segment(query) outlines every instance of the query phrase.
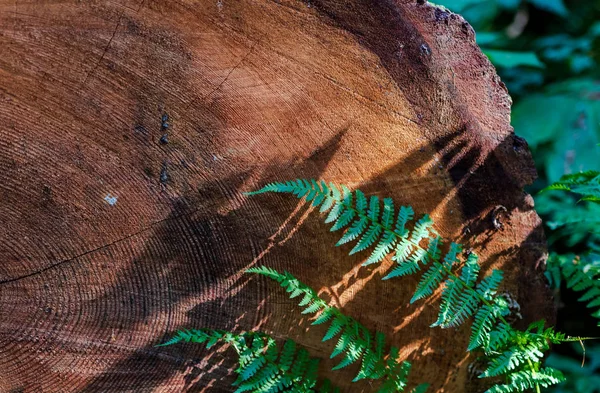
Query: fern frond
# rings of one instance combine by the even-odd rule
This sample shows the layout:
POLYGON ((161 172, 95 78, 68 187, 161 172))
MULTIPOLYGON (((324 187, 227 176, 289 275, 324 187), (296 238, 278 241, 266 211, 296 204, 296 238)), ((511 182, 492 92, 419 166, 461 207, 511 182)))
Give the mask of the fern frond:
POLYGON ((233 385, 238 388, 234 392, 249 392, 256 393, 288 391, 302 393, 339 393, 339 389, 332 387, 330 382, 326 380, 321 383, 321 388, 317 388, 317 368, 320 360, 311 358, 306 350, 298 347, 294 341, 287 339, 280 350, 273 338, 263 333, 255 332, 249 332, 237 334, 223 330, 203 329, 190 330, 178 331, 174 337, 160 346, 173 345, 180 342, 203 343, 207 346, 215 344, 220 341, 224 343, 231 344, 238 354, 238 366, 235 371, 238 376, 233 385))
POLYGON ((323 342, 338 337, 331 355, 331 359, 343 354, 342 360, 332 369, 337 370, 355 363, 361 362, 360 369, 354 380, 367 379, 385 379, 383 385, 390 383, 396 387, 396 391, 402 391, 399 386, 403 389, 406 384, 407 375, 403 371, 398 375, 402 363, 398 362, 396 353, 391 349, 387 356, 383 351, 385 339, 384 335, 380 333, 373 334, 358 321, 345 315, 338 309, 329 305, 312 289, 287 272, 279 273, 271 269, 263 267, 247 269, 247 272, 259 274, 275 280, 291 294, 300 293, 304 295, 299 304, 306 307, 303 313, 319 313, 312 324, 319 324, 329 322, 329 327, 323 338, 323 342))
POLYGON ((368 248, 377 240, 380 235, 382 231, 383 227, 379 222, 380 208, 379 200, 376 196, 372 196, 370 200, 369 207, 367 214, 367 218, 370 222, 370 226, 364 235, 350 252, 350 255, 364 250, 368 248))
POLYGON ((385 229, 384 234, 372 253, 369 257, 362 265, 365 266, 375 263, 381 262, 391 251, 396 243, 397 243, 398 239, 395 233, 385 229))
POLYGON ((551 368, 544 368, 537 371, 528 370, 524 370, 511 374, 509 382, 508 384, 494 385, 493 387, 486 391, 486 393, 504 393, 523 392, 537 387, 535 386, 548 387, 563 382, 565 379, 562 373, 558 370, 551 368))
POLYGON ((366 217, 362 217, 355 221, 354 221, 350 228, 347 230, 337 243, 336 246, 339 246, 355 240, 364 232, 367 227, 368 221, 366 217))
POLYGON ((410 393, 425 393, 430 385, 428 384, 420 384, 411 390, 410 393))
POLYGON ((496 357, 492 359, 488 367, 479 377, 492 377, 508 373, 513 370, 526 361, 526 354, 520 350, 516 350, 512 349, 507 351, 496 357))
POLYGON ((288 272, 280 273, 272 269, 262 266, 261 267, 249 268, 246 272, 265 276, 276 281, 291 294, 291 298, 303 295, 298 305, 306 308, 301 312, 304 314, 313 314, 322 311, 328 310, 328 312, 333 312, 326 302, 320 298, 316 292, 311 288, 302 283, 289 273, 288 272))
MULTIPOLYGON (((560 277, 554 278, 555 286, 560 285, 560 281, 564 280, 569 288, 577 292, 583 292, 582 296, 578 300, 587 304, 587 308, 596 308, 600 307, 600 255, 591 253, 578 257, 571 255, 562 255, 552 254, 548 260, 548 265, 547 270, 553 271, 560 277)), ((596 311, 590 315, 600 319, 600 312, 596 311)), ((597 323, 600 327, 600 322, 597 323)))
POLYGON ((593 171, 589 171, 573 174, 565 175, 557 182, 543 189, 542 191, 553 190, 563 190, 572 192, 582 196, 581 200, 595 202, 600 202, 600 171, 593 171))
POLYGON ((490 332, 492 329, 497 317, 497 312, 494 305, 483 305, 475 315, 472 327, 472 332, 467 350, 472 351, 478 348, 484 348, 488 346, 490 339, 490 332))

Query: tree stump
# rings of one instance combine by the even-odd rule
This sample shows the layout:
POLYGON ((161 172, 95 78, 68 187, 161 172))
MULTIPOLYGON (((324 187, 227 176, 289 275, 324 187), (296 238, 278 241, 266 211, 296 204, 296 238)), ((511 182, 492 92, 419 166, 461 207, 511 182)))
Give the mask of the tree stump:
MULTIPOLYGON (((263 265, 291 272, 370 328, 382 330, 412 363, 411 383, 432 382, 431 392, 482 391, 468 371, 475 358, 466 353, 469 323, 457 330, 429 329, 437 314, 437 299, 408 306, 417 278, 380 281, 391 260, 370 268, 359 268, 366 255, 348 256, 349 247, 333 247, 338 238, 302 202, 282 195, 243 196, 270 181, 303 178, 325 179, 412 205, 418 214, 431 213, 442 236, 460 241, 480 255, 484 270, 505 269, 504 289, 521 302, 525 322, 543 317, 552 320, 554 311, 541 269, 545 251, 543 233, 530 196, 522 190, 536 176, 526 142, 514 135, 509 124, 510 98, 491 64, 475 45, 473 29, 460 17, 420 1, 364 0, 210 0, 39 1, 26 3, 1 0, 0 115, 1 132, 0 213, 0 392, 230 392, 236 357, 229 352, 189 345, 155 348, 177 329, 198 327, 266 331, 280 338, 293 337, 315 356, 327 358, 333 344, 320 342, 324 330, 309 327, 295 303, 273 282, 243 274, 247 267, 263 265)), ((333 373, 327 360, 320 373, 349 392, 372 392, 372 385, 350 382, 355 368, 333 373)))

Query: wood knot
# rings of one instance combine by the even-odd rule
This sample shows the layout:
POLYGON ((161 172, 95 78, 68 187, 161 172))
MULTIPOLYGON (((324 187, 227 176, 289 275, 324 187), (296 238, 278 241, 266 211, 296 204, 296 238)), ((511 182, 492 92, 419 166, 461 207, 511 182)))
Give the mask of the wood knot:
POLYGON ((507 208, 501 205, 497 205, 493 210, 491 214, 491 218, 494 229, 499 230, 504 228, 504 225, 501 219, 503 216, 506 217, 508 213, 507 208))

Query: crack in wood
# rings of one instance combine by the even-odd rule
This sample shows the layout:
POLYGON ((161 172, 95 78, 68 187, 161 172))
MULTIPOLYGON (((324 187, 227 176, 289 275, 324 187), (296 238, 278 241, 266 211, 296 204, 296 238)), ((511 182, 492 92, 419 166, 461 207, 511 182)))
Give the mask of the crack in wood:
POLYGON ((173 216, 170 216, 152 223, 136 232, 127 235, 123 237, 108 243, 84 252, 69 258, 67 258, 45 267, 24 275, 8 279, 0 280, 0 286, 6 284, 12 283, 39 275, 55 268, 83 257, 120 243, 147 231, 155 227, 155 226, 171 220, 176 220, 196 213, 199 209, 173 216))
POLYGON ((92 69, 86 76, 84 80, 81 84, 79 88, 80 89, 82 89, 85 85, 90 77, 94 74, 107 53, 109 48, 112 43, 120 25, 124 12, 123 10, 120 15, 118 19, 112 35, 104 49, 102 54, 100 58, 96 63, 92 69))

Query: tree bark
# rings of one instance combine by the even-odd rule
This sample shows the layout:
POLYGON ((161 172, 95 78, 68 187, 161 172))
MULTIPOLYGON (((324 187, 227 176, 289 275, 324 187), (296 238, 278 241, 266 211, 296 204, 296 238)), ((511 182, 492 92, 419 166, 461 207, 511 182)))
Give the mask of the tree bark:
MULTIPOLYGON (((498 267, 505 271, 504 289, 521 303, 525 321, 554 317, 554 308, 541 271, 546 248, 540 221, 524 188, 536 175, 526 142, 514 135, 509 123, 511 100, 491 64, 474 43, 474 31, 461 17, 418 1, 366 0, 233 0, 39 1, 26 3, 0 0, 0 130, 0 223, 0 392, 230 392, 235 355, 193 345, 154 348, 177 329, 201 327, 241 330, 261 329, 280 338, 292 337, 316 355, 327 359, 333 344, 321 343, 322 329, 311 327, 284 291, 271 282, 242 274, 247 267, 261 265, 291 272, 370 328, 382 330, 413 364, 410 381, 433 383, 430 392, 482 391, 468 372, 476 357, 467 355, 469 323, 457 330, 429 329, 437 314, 437 300, 407 305, 417 278, 380 281, 392 261, 370 268, 359 268, 365 255, 348 256, 349 247, 333 247, 337 239, 314 213, 293 198, 277 195, 247 197, 242 194, 275 180, 314 178, 341 183, 412 206, 418 214, 431 213, 441 234, 480 254, 484 272, 498 267)), ((351 392, 371 392, 370 384, 350 383, 354 369, 332 373, 326 360, 320 373, 351 392)))

